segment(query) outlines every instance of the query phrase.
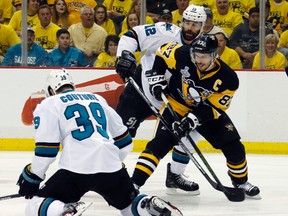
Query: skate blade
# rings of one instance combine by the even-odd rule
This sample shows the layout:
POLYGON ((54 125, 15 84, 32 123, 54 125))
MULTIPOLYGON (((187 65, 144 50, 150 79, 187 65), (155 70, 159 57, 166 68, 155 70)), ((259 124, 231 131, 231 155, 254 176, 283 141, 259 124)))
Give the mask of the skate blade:
POLYGON ((179 195, 184 196, 182 195, 187 196, 196 196, 200 194, 200 191, 199 190, 191 191, 185 191, 180 189, 172 188, 166 188, 166 194, 169 195, 179 195))
POLYGON ((255 200, 260 200, 263 198, 259 195, 261 194, 258 194, 254 196, 250 196, 246 194, 245 193, 245 197, 248 199, 255 200))
POLYGON ((155 198, 153 201, 153 205, 156 206, 161 207, 159 208, 164 209, 162 213, 159 215, 164 215, 179 216, 183 216, 182 212, 178 209, 172 205, 170 203, 170 205, 163 200, 159 198, 155 198))
POLYGON ((77 213, 72 216, 81 216, 83 212, 84 212, 94 203, 92 202, 90 203, 89 203, 85 205, 80 209, 77 210, 77 213))

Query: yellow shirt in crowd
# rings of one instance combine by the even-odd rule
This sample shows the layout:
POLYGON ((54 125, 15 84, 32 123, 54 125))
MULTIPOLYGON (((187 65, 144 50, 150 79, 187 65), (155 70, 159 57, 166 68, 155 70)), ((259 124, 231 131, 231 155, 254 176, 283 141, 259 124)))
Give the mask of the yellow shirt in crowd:
MULTIPOLYGON (((9 47, 10 47, 16 44, 21 42, 20 38, 18 37, 16 33, 10 26, 2 24, 0 24, 0 56, 4 56, 9 47)), ((0 61, 1 63, 1 59, 0 61)))
POLYGON ((112 4, 111 6, 112 1, 112 0, 105 0, 103 3, 103 4, 107 9, 107 11, 110 11, 117 12, 123 15, 123 16, 127 16, 128 13, 130 9, 132 2, 132 0, 113 0, 113 6, 112 4), (111 10, 110 8, 111 7, 111 10))
POLYGON ((173 11, 172 12, 172 16, 173 20, 172 23, 180 27, 181 27, 182 19, 182 14, 181 16, 178 9, 173 11))
POLYGON ((279 47, 281 47, 282 44, 282 47, 288 48, 288 30, 287 30, 285 31, 281 34, 281 35, 279 39, 278 46, 279 47))
MULTIPOLYGON (((11 19, 13 10, 11 0, 10 1, 8 0, 1 0, 0 3, 0 18, 11 19)), ((10 22, 4 22, 4 24, 8 24, 10 22)))
POLYGON ((105 52, 101 52, 103 53, 100 53, 98 57, 96 63, 95 61, 94 67, 100 67, 104 68, 109 67, 115 67, 116 58, 118 57, 114 56, 111 56, 107 53, 105 52))
MULTIPOLYGON (((276 50, 276 51, 272 58, 268 58, 266 54, 265 57, 265 69, 270 70, 282 70, 285 68, 286 64, 286 58, 283 54, 276 50)), ((260 69, 260 53, 258 52, 255 56, 252 67, 252 69, 260 69)))
MULTIPOLYGON (((9 27, 10 26, 16 31, 21 31, 22 27, 22 10, 19 10, 14 13, 9 23, 9 27)), ((38 24, 40 24, 40 21, 38 17, 38 16, 37 12, 34 16, 27 16, 28 26, 34 27, 35 26, 38 24)))
POLYGON ((86 5, 92 7, 94 9, 97 5, 96 1, 94 0, 65 0, 66 4, 67 4, 69 13, 74 15, 76 20, 75 24, 76 23, 81 22, 80 13, 82 7, 86 5))
POLYGON ((281 36, 282 31, 281 24, 288 24, 288 2, 284 0, 279 4, 277 4, 273 1, 270 1, 271 6, 270 10, 269 17, 268 19, 272 22, 273 26, 281 36))
POLYGON ((108 20, 100 25, 101 27, 105 29, 109 36, 110 35, 115 35, 116 33, 116 31, 114 23, 111 19, 108 19, 108 20))
POLYGON ((35 32, 35 42, 46 50, 50 50, 56 48, 58 45, 56 34, 56 33, 60 28, 59 26, 51 22, 46 28, 44 28, 39 24, 37 25, 33 28, 35 32))
POLYGON ((229 4, 230 10, 235 11, 233 12, 239 13, 247 18, 249 17, 248 13, 250 9, 256 6, 255 4, 255 0, 229 0, 229 4))
POLYGON ((229 11, 226 15, 220 15, 218 12, 218 11, 213 12, 214 18, 213 16, 213 21, 215 25, 223 29, 228 37, 230 37, 231 34, 235 27, 241 23, 243 23, 244 22, 242 16, 238 13, 237 13, 230 10, 229 11))
POLYGON ((242 67, 241 61, 239 56, 237 52, 233 49, 229 48, 230 47, 225 46, 224 50, 221 56, 220 55, 220 59, 226 63, 229 66, 233 69, 235 70, 237 69, 241 69, 242 67))

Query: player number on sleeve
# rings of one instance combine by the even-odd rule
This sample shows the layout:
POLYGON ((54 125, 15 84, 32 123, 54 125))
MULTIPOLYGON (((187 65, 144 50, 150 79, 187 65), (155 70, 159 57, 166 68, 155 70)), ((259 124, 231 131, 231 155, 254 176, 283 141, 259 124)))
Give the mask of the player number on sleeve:
POLYGON ((219 99, 219 103, 223 106, 224 106, 228 107, 230 103, 233 96, 227 95, 225 95, 219 99))

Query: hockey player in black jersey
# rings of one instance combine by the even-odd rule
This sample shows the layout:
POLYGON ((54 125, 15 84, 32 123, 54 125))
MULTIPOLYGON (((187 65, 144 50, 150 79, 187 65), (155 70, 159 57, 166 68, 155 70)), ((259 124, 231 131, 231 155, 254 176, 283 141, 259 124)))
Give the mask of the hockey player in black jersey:
MULTIPOLYGON (((182 46, 177 43, 170 43, 162 46, 157 52, 152 70, 145 73, 150 83, 150 89, 152 94, 156 99, 161 100, 161 95, 162 91, 166 92, 169 101, 173 109, 179 116, 180 122, 175 121, 168 109, 164 109, 163 116, 171 126, 171 127, 180 137, 184 137, 191 131, 196 130, 216 149, 220 149, 225 156, 228 168, 228 173, 234 186, 245 190, 246 196, 256 199, 260 199, 260 191, 258 187, 248 182, 248 169, 244 145, 240 142, 240 137, 235 126, 225 111, 228 109, 234 94, 238 88, 239 82, 237 75, 234 71, 221 60, 216 58, 217 54, 218 42, 216 36, 204 34, 194 41, 192 46, 182 46), (170 70, 172 75, 168 84, 164 76, 166 68, 170 70)), ((142 186, 156 168, 150 167, 156 165, 178 142, 170 143, 173 138, 160 121, 155 136, 147 145, 145 149, 140 156, 135 167, 132 179, 137 185, 142 186)))

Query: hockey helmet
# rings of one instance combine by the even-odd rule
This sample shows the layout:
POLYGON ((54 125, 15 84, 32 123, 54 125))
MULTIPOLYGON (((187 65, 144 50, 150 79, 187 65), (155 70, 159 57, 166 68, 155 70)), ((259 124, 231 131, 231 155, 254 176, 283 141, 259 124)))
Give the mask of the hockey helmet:
POLYGON ((51 96, 50 90, 53 90, 54 92, 54 93, 63 86, 65 85, 69 85, 74 88, 75 88, 74 83, 71 76, 66 70, 62 68, 63 69, 57 70, 52 70, 49 74, 47 78, 46 85, 46 92, 47 96, 51 96))
POLYGON ((197 65, 195 58, 196 59, 195 53, 209 54, 210 55, 211 61, 209 67, 208 66, 206 70, 208 70, 212 67, 213 67, 215 61, 218 55, 217 53, 218 49, 218 41, 215 35, 211 34, 202 34, 192 43, 191 50, 191 61, 195 64, 197 65))
POLYGON ((205 21, 206 21, 207 16, 203 6, 199 6, 195 5, 191 4, 193 5, 190 5, 184 10, 183 15, 183 21, 186 20, 188 20, 196 22, 201 22, 203 27, 205 21))
POLYGON ((213 53, 217 51, 218 47, 218 41, 215 35, 211 34, 202 34, 193 42, 192 47, 193 52, 206 53, 213 53))

